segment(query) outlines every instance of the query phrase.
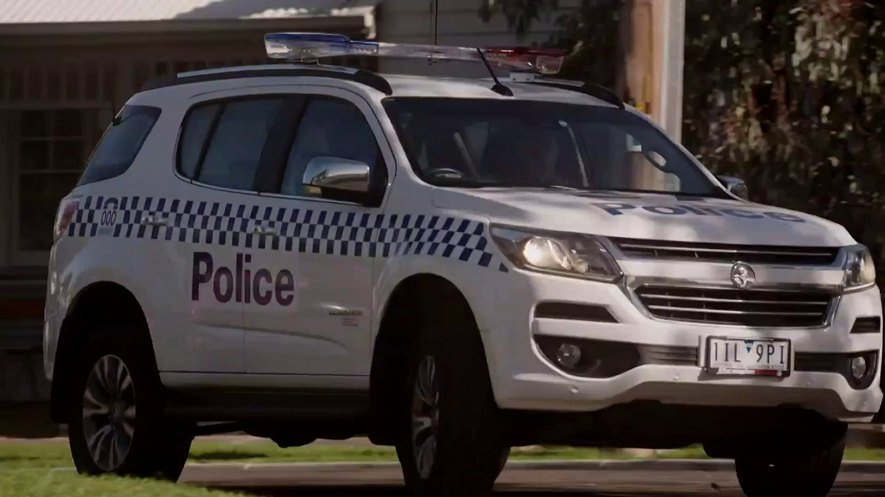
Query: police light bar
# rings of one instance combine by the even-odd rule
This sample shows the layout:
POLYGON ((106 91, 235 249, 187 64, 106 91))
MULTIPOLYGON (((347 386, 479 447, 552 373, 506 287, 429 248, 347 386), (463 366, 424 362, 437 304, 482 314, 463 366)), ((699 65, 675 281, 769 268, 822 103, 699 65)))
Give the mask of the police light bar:
POLYGON ((344 35, 320 33, 270 33, 265 35, 265 44, 268 57, 272 59, 279 59, 295 62, 315 61, 321 58, 340 56, 365 56, 415 58, 444 61, 465 61, 486 62, 509 66, 518 70, 540 72, 544 74, 555 74, 561 66, 565 51, 521 48, 506 48, 480 49, 468 47, 389 43, 369 41, 355 41, 344 35))
POLYGON ((542 49, 522 47, 517 47, 513 48, 487 48, 483 50, 488 60, 510 65, 525 65, 542 74, 557 74, 561 68, 566 54, 566 50, 554 49, 542 49))

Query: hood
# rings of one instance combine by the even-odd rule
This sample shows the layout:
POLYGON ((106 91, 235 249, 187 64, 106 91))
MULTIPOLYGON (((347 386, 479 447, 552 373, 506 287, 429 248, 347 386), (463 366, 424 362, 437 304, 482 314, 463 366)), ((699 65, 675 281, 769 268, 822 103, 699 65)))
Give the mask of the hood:
POLYGON ((843 227, 818 217, 799 212, 738 200, 681 196, 669 194, 565 191, 546 189, 485 188, 481 189, 440 189, 434 191, 433 200, 436 207, 468 212, 488 218, 494 223, 550 230, 576 232, 615 237, 677 241, 761 245, 805 246, 844 246, 856 243, 843 227))

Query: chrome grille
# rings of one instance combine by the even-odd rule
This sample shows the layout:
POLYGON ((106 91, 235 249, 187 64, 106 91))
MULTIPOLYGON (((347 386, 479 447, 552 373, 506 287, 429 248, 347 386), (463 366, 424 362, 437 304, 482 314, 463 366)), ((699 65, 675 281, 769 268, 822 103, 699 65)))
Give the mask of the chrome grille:
POLYGON ((823 291, 749 290, 719 288, 689 288, 645 285, 635 289, 636 294, 649 313, 658 318, 683 321, 752 326, 781 327, 804 327, 825 325, 833 296, 823 291))
POLYGON ((625 256, 633 258, 689 260, 721 262, 735 262, 740 261, 749 263, 830 266, 838 255, 839 247, 805 247, 754 245, 738 245, 707 243, 681 242, 617 238, 611 238, 625 256))

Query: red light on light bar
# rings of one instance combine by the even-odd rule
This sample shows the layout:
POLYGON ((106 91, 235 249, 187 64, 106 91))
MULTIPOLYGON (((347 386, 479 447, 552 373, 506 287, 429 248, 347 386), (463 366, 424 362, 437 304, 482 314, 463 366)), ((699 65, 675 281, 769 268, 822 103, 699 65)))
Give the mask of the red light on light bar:
POLYGON ((558 56, 565 56, 568 52, 563 49, 525 47, 489 47, 484 49, 485 53, 501 53, 519 55, 535 55, 558 56))
POLYGON ((511 47, 509 48, 499 47, 483 49, 483 51, 491 62, 503 63, 513 65, 525 65, 534 70, 543 74, 556 74, 560 71, 567 51, 560 49, 547 49, 523 47, 511 47))

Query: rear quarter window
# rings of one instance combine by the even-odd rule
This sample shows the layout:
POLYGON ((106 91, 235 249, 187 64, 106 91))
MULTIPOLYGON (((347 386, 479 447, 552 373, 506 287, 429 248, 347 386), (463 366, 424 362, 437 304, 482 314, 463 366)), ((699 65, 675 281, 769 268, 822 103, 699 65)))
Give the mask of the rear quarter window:
POLYGON ((130 167, 161 113, 159 108, 144 106, 125 106, 105 132, 91 155, 77 186, 84 185, 109 179, 121 175, 130 167))

